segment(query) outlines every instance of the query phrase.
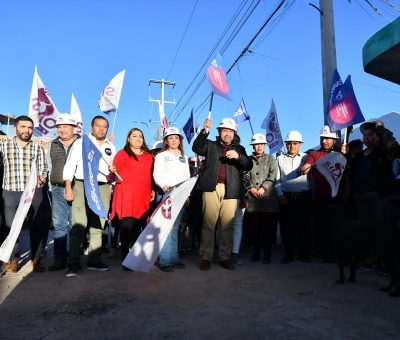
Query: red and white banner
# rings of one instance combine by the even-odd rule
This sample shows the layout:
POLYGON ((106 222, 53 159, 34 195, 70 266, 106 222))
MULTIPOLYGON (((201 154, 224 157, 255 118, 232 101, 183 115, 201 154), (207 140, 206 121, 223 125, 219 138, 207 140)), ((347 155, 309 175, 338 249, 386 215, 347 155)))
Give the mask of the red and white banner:
POLYGON ((112 79, 107 85, 102 92, 100 97, 98 103, 100 110, 104 113, 117 112, 118 110, 120 97, 122 89, 125 74, 125 70, 123 70, 114 77, 112 79))
POLYGON ((37 173, 36 166, 32 166, 31 173, 26 185, 24 192, 22 194, 18 208, 11 226, 10 232, 7 237, 4 241, 0 248, 0 260, 7 263, 10 259, 14 247, 18 238, 24 221, 31 205, 35 192, 37 184, 37 173))
POLYGON ((28 112, 29 116, 34 122, 35 127, 33 133, 34 136, 49 138, 55 138, 57 135, 57 131, 55 125, 59 112, 47 91, 46 87, 39 76, 37 71, 37 67, 35 66, 34 74, 31 92, 28 112))
POLYGON ((331 196, 334 197, 337 195, 338 190, 345 168, 347 161, 345 157, 342 153, 338 152, 332 151, 324 157, 319 160, 314 164, 317 170, 325 177, 329 184, 331 188, 331 196))
POLYGON ((135 271, 145 272, 149 272, 153 266, 159 255, 178 215, 196 183, 198 176, 189 179, 173 189, 161 202, 154 212, 149 222, 133 246, 124 260, 122 265, 135 271))
POLYGON ((72 95, 71 101, 70 112, 71 116, 74 118, 77 124, 77 127, 74 129, 74 133, 82 136, 83 128, 83 124, 82 115, 80 109, 76 100, 73 94, 72 95))

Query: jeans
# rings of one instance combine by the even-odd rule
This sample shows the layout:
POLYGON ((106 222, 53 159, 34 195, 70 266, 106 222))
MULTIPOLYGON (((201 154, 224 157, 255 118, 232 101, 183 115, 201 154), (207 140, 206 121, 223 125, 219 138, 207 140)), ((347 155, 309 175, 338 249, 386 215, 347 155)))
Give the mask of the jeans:
POLYGON ((161 251, 159 257, 159 261, 161 266, 166 266, 181 262, 180 261, 178 250, 178 238, 179 226, 182 220, 185 209, 185 205, 179 213, 167 238, 161 251))
POLYGON ((240 246, 242 237, 242 230, 243 220, 245 209, 238 205, 235 215, 233 223, 233 236, 232 249, 232 253, 236 253, 238 254, 240 250, 240 246))
POLYGON ((71 227, 72 207, 70 203, 65 200, 64 196, 65 188, 57 186, 52 186, 52 219, 54 231, 54 256, 56 260, 66 261, 67 256, 67 241, 68 233, 71 227))

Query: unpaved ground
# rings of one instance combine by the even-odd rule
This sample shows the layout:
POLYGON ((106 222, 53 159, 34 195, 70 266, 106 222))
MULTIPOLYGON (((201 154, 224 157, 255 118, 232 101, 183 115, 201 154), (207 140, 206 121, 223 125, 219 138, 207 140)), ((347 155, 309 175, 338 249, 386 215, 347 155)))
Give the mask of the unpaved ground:
POLYGON ((110 272, 101 273, 85 270, 76 278, 67 278, 60 272, 31 273, 20 281, 24 271, 29 271, 28 265, 19 274, 7 275, 0 279, 1 299, 10 292, 13 285, 20 282, 0 305, 0 339, 72 339, 76 338, 95 339, 400 339, 400 299, 389 297, 377 289, 388 280, 371 272, 359 272, 358 283, 339 286, 333 283, 337 275, 336 266, 332 264, 306 264, 298 262, 282 265, 278 263, 279 256, 275 253, 274 264, 251 263, 248 259, 234 271, 228 271, 214 264, 209 272, 202 272, 197 267, 198 255, 187 255, 184 260, 187 266, 185 270, 176 270, 172 273, 164 273, 155 268, 148 274, 122 271, 117 260, 104 259, 112 267, 110 272))

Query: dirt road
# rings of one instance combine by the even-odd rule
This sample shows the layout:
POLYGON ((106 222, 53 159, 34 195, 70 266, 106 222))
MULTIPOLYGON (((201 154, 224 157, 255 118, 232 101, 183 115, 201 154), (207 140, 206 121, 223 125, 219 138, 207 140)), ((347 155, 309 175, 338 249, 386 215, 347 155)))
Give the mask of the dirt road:
POLYGON ((0 315, 0 338, 5 339, 71 339, 75 338, 96 339, 400 339, 400 299, 389 297, 378 289, 388 280, 372 272, 360 272, 357 284, 334 285, 338 270, 334 264, 308 264, 297 262, 284 265, 278 263, 279 258, 276 254, 271 265, 252 263, 248 259, 234 271, 228 271, 214 264, 209 272, 202 272, 197 267, 198 255, 189 255, 184 258, 186 269, 165 273, 155 268, 148 274, 122 271, 118 260, 104 259, 112 270, 101 273, 85 270, 76 278, 65 278, 62 272, 29 273, 29 265, 19 273, 0 277, 1 298, 0 315))

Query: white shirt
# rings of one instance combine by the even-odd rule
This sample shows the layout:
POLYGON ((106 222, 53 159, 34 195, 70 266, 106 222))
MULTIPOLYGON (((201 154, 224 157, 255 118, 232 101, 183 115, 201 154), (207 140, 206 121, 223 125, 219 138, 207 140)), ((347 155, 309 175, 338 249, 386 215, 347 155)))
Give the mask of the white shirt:
POLYGON ((174 186, 189 179, 190 175, 189 165, 187 157, 180 154, 176 155, 167 150, 156 155, 154 164, 153 177, 156 184, 161 188, 165 186, 173 187, 174 186))
POLYGON ((307 175, 299 175, 297 171, 304 163, 306 159, 307 155, 304 153, 300 153, 293 157, 286 153, 281 155, 277 157, 277 162, 278 168, 277 175, 275 183, 275 189, 278 196, 283 196, 283 192, 301 192, 309 190, 310 186, 308 180, 307 175))
MULTIPOLYGON (((80 180, 84 179, 83 167, 82 152, 82 144, 83 138, 79 138, 81 139, 76 140, 70 150, 63 172, 63 179, 72 181, 74 178, 80 180)), ((116 149, 114 145, 110 143, 107 139, 100 145, 92 134, 89 134, 89 138, 96 146, 100 151, 106 160, 111 164, 114 157, 116 153, 116 149)), ((102 159, 100 159, 99 166, 99 172, 97 178, 97 182, 107 182, 107 176, 110 174, 107 163, 102 159)))

